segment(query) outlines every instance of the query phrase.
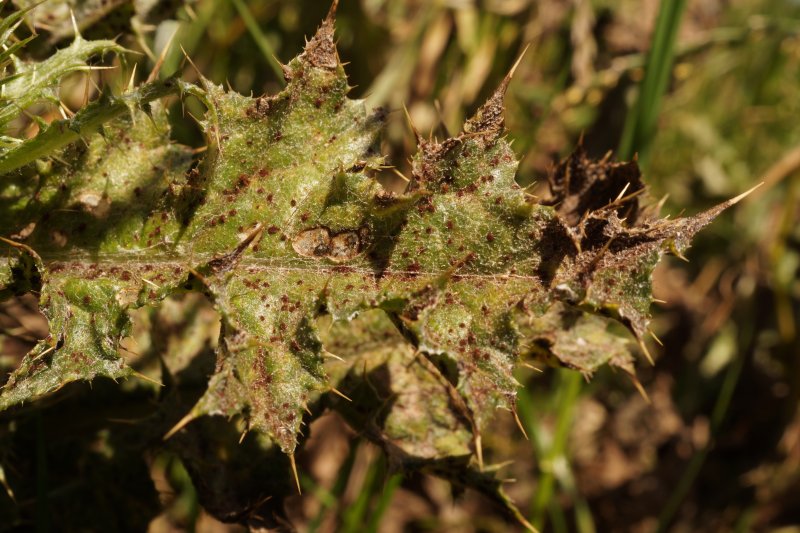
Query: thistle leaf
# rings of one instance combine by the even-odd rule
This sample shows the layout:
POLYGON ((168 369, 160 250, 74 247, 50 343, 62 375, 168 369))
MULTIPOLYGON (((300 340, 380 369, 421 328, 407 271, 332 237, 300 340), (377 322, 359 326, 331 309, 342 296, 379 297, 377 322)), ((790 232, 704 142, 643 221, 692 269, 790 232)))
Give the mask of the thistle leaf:
POLYGON ((385 192, 372 175, 384 162, 377 145, 386 112, 366 110, 364 101, 348 99, 348 83, 333 40, 333 9, 303 53, 283 68, 288 85, 276 95, 251 98, 225 90, 203 79, 200 87, 174 83, 130 100, 134 113, 110 113, 107 101, 92 108, 103 117, 80 131, 86 141, 67 146, 44 143, 2 168, 0 223, 8 230, 9 254, 0 265, 0 295, 36 290, 52 332, 25 359, 0 392, 0 409, 35 399, 72 381, 132 374, 117 351, 130 326, 128 311, 186 291, 204 293, 218 310, 222 324, 215 370, 204 394, 169 435, 204 415, 242 416, 247 428, 267 437, 286 454, 294 454, 306 407, 326 392, 339 391, 355 401, 335 404, 353 424, 367 424, 369 434, 404 464, 434 464, 480 453, 479 439, 498 407, 515 408, 514 368, 527 357, 570 367, 589 375, 605 363, 633 372, 628 339, 614 332, 613 323, 624 324, 639 341, 646 331, 653 269, 665 251, 682 253, 692 236, 731 202, 692 218, 664 221, 643 201, 644 189, 635 163, 592 162, 579 150, 552 173, 550 201, 536 201, 515 183, 517 158, 504 136, 503 101, 510 75, 455 138, 420 140, 408 191, 398 195, 385 192), (209 148, 195 167, 188 149, 170 143, 166 112, 151 99, 178 90, 200 96, 210 110, 203 124, 209 148), (350 329, 364 333, 364 323, 384 334, 368 346, 346 342, 345 365, 336 371, 326 364, 326 354, 335 353, 350 329), (318 321, 328 315, 338 335, 321 334, 318 321))

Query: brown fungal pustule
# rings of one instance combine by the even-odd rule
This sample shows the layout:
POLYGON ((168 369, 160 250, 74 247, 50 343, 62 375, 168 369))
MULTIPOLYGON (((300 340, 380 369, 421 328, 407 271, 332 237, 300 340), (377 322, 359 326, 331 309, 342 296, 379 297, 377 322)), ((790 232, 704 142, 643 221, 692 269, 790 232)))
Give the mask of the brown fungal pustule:
POLYGON ((328 256, 332 261, 341 262, 349 260, 358 255, 360 247, 360 239, 358 233, 351 231, 336 234, 330 241, 330 251, 328 256))
POLYGON ((324 227, 318 227, 316 228, 308 229, 301 232, 294 237, 292 241, 292 245, 294 249, 298 254, 309 257, 325 257, 331 252, 331 240, 330 231, 324 227))
POLYGON ((356 231, 348 230, 333 234, 325 227, 317 227, 304 230, 297 234, 292 240, 293 249, 301 255, 309 257, 326 258, 337 263, 345 262, 357 256, 361 251, 363 242, 367 234, 363 231, 356 231))

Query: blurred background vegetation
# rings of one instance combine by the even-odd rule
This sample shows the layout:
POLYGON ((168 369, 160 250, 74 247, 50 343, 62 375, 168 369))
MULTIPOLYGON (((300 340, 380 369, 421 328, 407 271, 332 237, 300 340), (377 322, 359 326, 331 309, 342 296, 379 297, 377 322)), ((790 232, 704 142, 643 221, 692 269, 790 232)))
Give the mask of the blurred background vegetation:
MULTIPOLYGON (((406 175, 415 143, 402 109, 405 105, 417 130, 440 137, 455 131, 501 80, 527 45, 508 95, 507 126, 520 160, 519 182, 543 184, 549 168, 581 141, 593 156, 638 157, 653 198, 666 198, 663 212, 692 214, 764 182, 746 201, 723 215, 697 238, 686 263, 667 258, 655 275, 654 330, 663 344, 651 343, 656 365, 639 364, 639 376, 653 403, 647 404, 625 377, 605 370, 587 381, 577 373, 554 369, 520 374, 520 417, 530 440, 524 438, 510 414, 499 413, 496 429, 483 437, 488 462, 502 462, 507 492, 534 524, 550 532, 751 531, 800 531, 800 195, 800 1, 781 0, 342 0, 337 19, 338 44, 355 96, 392 111, 383 144, 390 163, 406 175)), ((0 531, 71 524, 69 529, 140 530, 240 531, 240 526, 223 525, 202 509, 182 462, 167 453, 146 456, 146 468, 118 466, 143 455, 135 434, 111 432, 99 406, 94 421, 81 420, 79 407, 109 401, 111 387, 100 383, 62 403, 57 419, 46 402, 16 424, 2 424, 0 443, 0 531), (28 446, 29 457, 14 455, 21 442, 28 446), (77 427, 95 428, 89 441, 77 427), (116 438, 128 444, 106 448, 116 438)), ((72 38, 71 8, 85 37, 117 37, 126 47, 140 52, 125 67, 67 79, 59 95, 67 108, 75 110, 104 84, 125 85, 135 61, 137 80, 143 81, 169 42, 161 75, 181 70, 190 81, 202 75, 247 94, 273 93, 281 88, 280 64, 296 55, 327 13, 329 2, 317 0, 69 0, 47 0, 34 11, 29 24, 41 35, 29 45, 34 54, 46 55, 72 38)), ((493 505, 476 493, 454 494, 443 480, 393 473, 378 451, 331 414, 315 422, 299 459, 305 493, 287 502, 290 520, 302 531, 506 531, 520 526, 508 523, 493 505)), ((8 372, 45 327, 28 299, 4 303, 0 315, 0 368, 8 372)), ((206 332, 199 350, 213 350, 213 314, 206 304, 190 302, 206 332)), ((175 140, 201 148, 203 140, 191 120, 175 120, 175 140)), ((169 320, 160 314, 163 338, 148 341, 171 351, 169 320)), ((176 114, 203 115, 198 102, 175 103, 176 114)), ((389 171, 380 177, 388 187, 401 188, 404 183, 389 171)), ((145 409, 129 398, 131 418, 145 409)))

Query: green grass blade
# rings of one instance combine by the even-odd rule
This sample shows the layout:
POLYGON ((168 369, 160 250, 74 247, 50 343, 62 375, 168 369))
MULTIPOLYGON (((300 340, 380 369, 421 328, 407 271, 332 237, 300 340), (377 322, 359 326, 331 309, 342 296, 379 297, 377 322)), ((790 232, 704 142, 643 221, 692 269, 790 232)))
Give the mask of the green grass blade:
MULTIPOLYGON (((341 500, 354 466, 357 446, 352 445, 345 460, 340 467, 337 477, 330 491, 320 492, 324 490, 320 486, 314 491, 317 496, 324 494, 326 498, 320 498, 321 508, 319 512, 309 524, 308 529, 310 533, 316 532, 321 525, 327 512, 335 507, 341 500)), ((304 486, 308 488, 309 484, 304 486)))
POLYGON ((567 449, 567 442, 574 415, 574 408, 582 389, 583 378, 580 373, 566 370, 560 373, 556 386, 557 396, 554 403, 557 407, 555 430, 551 442, 545 443, 535 424, 530 395, 525 391, 521 391, 519 404, 523 422, 531 438, 531 442, 535 452, 540 459, 541 471, 538 487, 533 499, 530 521, 536 528, 543 529, 548 514, 552 517, 552 507, 556 490, 556 477, 553 467, 554 462, 558 460, 566 460, 567 449))
POLYGON ((645 71, 645 77, 640 89, 637 100, 627 115, 622 136, 618 150, 618 154, 621 159, 631 159, 638 151, 641 160, 645 160, 649 146, 654 134, 662 100, 667 88, 675 54, 675 41, 687 0, 667 0, 661 2, 660 8, 645 71))
POLYGON ((378 533, 383 516, 391 503, 393 497, 396 490, 402 482, 403 478, 401 474, 394 474, 386 482, 380 495, 374 510, 370 517, 368 525, 366 529, 367 533, 378 533))
POLYGON ((358 533, 363 527, 364 520, 376 485, 380 478, 379 471, 382 470, 380 459, 375 459, 370 464, 362 484, 361 489, 354 503, 342 513, 342 524, 341 531, 347 533, 358 533))
POLYGON ((280 62, 276 59, 277 54, 266 36, 262 31, 258 23, 246 5, 243 0, 232 0, 233 4, 238 12, 253 39, 272 70, 275 74, 278 81, 285 86, 284 74, 280 62))

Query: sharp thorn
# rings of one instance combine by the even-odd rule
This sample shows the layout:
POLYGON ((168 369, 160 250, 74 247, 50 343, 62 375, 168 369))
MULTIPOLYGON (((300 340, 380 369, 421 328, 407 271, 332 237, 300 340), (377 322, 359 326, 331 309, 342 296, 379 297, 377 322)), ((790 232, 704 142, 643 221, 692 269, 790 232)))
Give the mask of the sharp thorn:
POLYGON ((164 384, 139 372, 133 369, 132 374, 133 376, 147 382, 149 382, 156 385, 160 387, 164 387, 164 384))
POLYGON ((512 409, 512 412, 516 423, 518 427, 522 433, 526 441, 530 440, 519 417, 517 412, 516 409, 512 409))
POLYGON ((70 16, 75 36, 75 40, 81 40, 82 38, 77 22, 74 12, 71 8, 70 11, 70 16))
POLYGON ((298 494, 302 494, 302 492, 297 468, 294 453, 288 455, 291 467, 294 477, 298 494))
POLYGON ((630 182, 627 182, 626 184, 612 203, 613 204, 618 202, 623 198, 625 193, 628 189, 630 186, 630 182))
POLYGON ((648 332, 653 339, 661 346, 663 347, 664 345, 663 343, 652 330, 648 330, 648 332))
POLYGON ((332 358, 342 362, 346 361, 341 357, 337 355, 332 353, 325 349, 323 349, 322 352, 326 357, 332 358))
POLYGON ((637 340, 640 348, 648 361, 651 365, 652 366, 654 366, 654 361, 647 347, 643 340, 637 337, 637 340))
POLYGON ((529 49, 531 45, 529 42, 522 51, 513 65, 507 75, 509 78, 513 77, 519 65, 529 49))
POLYGON ((634 374, 628 374, 634 386, 642 397, 648 404, 653 404, 649 396, 644 388, 638 379, 634 374))
POLYGON ((403 105, 403 110, 410 128, 414 134, 416 140, 419 145, 421 137, 417 129, 413 123, 412 119, 408 110, 404 102, 403 105))
POLYGON ((92 76, 90 71, 86 71, 85 74, 86 80, 84 84, 84 91, 82 107, 88 106, 90 96, 89 93, 91 84, 90 81, 92 76))
POLYGON ((480 434, 476 433, 474 440, 479 471, 483 472, 484 468, 483 454, 482 447, 482 442, 480 434))
POLYGON ((658 202, 656 206, 656 213, 658 214, 663 208, 665 204, 669 197, 669 194, 665 194, 658 202))
POLYGON ((392 172, 395 174, 407 183, 409 183, 411 180, 403 174, 395 167, 391 167, 392 172))
POLYGON ((748 190, 735 197, 727 201, 728 207, 736 204, 749 195, 754 191, 763 185, 765 183, 762 181, 748 190))
POLYGON ((135 77, 138 64, 139 63, 135 63, 131 72, 131 76, 130 77, 127 85, 126 92, 133 91, 135 87, 135 77))
POLYGON ((167 54, 168 54, 174 39, 178 31, 177 26, 168 39, 146 81, 148 83, 152 82, 156 80, 165 61, 167 54))
POLYGON ((199 69, 196 65, 191 59, 188 54, 185 50, 181 44, 180 46, 181 50, 184 55, 185 58, 192 67, 193 67, 200 79, 204 79, 204 77, 199 69))
POLYGON ((165 441, 172 437, 175 434, 182 429, 196 418, 195 412, 190 412, 182 418, 177 424, 164 435, 163 440, 165 441))
POLYGON ((36 356, 37 359, 42 357, 47 354, 55 350, 56 348, 56 346, 51 346, 36 356))
POLYGON ((545 371, 531 364, 526 362, 522 362, 521 365, 526 368, 542 373, 545 371))
POLYGON ((339 396, 352 403, 352 399, 351 399, 340 391, 334 387, 330 387, 330 391, 339 396))

